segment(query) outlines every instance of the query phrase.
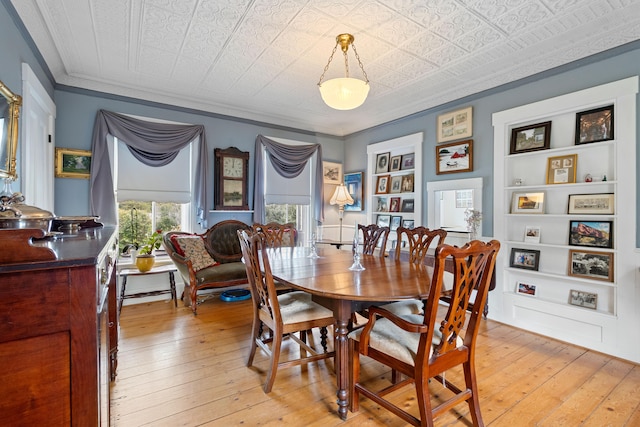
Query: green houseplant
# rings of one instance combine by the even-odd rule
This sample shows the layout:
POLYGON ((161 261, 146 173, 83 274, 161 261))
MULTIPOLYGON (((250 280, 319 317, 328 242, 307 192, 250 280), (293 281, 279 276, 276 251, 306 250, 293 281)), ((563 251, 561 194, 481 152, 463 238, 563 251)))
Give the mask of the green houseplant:
POLYGON ((136 265, 138 269, 142 272, 148 271, 152 269, 155 262, 154 250, 159 249, 161 245, 163 236, 162 230, 158 229, 153 233, 151 235, 144 244, 140 246, 138 254, 136 258, 136 265))

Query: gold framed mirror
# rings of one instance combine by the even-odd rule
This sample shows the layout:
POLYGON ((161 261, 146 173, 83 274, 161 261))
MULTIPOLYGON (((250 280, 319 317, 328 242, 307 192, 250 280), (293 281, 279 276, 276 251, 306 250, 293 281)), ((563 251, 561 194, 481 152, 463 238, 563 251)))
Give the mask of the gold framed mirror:
POLYGON ((8 178, 14 180, 17 178, 16 164, 16 155, 17 151, 20 107, 22 102, 21 96, 14 94, 0 80, 0 94, 4 99, 0 98, 0 178, 8 178))

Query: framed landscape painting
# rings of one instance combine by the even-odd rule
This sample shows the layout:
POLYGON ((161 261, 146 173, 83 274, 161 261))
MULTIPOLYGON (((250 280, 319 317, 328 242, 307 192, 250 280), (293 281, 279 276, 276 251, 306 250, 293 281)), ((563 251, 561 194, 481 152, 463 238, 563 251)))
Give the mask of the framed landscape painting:
POLYGON ((612 248, 613 244, 612 237, 613 221, 579 221, 570 221, 569 240, 569 245, 574 246, 583 246, 601 248, 612 248))
POLYGON ((55 177, 60 178, 74 178, 89 179, 91 166, 92 152, 87 150, 81 150, 65 148, 55 148, 55 177))
POLYGON ((464 141, 446 144, 436 146, 436 174, 443 174, 473 171, 473 140, 466 140, 464 141))
POLYGON ((572 276, 605 281, 613 282, 613 260, 614 254, 609 252, 601 252, 581 250, 569 250, 569 269, 568 274, 572 276))
POLYGON ((512 129, 512 132, 510 144, 510 154, 515 154, 534 151, 549 149, 550 147, 551 121, 541 123, 512 129))

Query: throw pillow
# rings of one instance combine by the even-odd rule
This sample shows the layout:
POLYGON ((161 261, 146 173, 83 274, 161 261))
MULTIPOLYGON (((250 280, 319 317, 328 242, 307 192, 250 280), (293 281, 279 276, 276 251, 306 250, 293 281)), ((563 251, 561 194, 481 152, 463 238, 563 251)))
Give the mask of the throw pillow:
POLYGON ((204 240, 199 236, 177 236, 176 239, 178 245, 184 253, 185 258, 190 260, 193 268, 196 272, 208 267, 210 267, 220 264, 213 259, 204 246, 204 240))
MULTIPOLYGON (((175 250, 175 252, 184 257, 186 255, 185 254, 180 245, 177 239, 182 236, 178 235, 175 235, 175 234, 170 236, 170 240, 175 250)), ((181 237, 185 237, 184 235, 181 237)))

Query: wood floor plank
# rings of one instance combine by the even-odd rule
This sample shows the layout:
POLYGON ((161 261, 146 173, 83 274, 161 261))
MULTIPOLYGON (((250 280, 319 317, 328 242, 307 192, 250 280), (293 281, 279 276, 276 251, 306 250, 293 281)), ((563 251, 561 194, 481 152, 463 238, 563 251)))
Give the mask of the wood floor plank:
MULTIPOLYGON (((253 368, 246 367, 252 316, 250 301, 226 303, 213 296, 199 306, 197 317, 180 303, 177 308, 165 301, 124 306, 121 317, 118 376, 112 387, 112 425, 116 427, 147 426, 271 426, 405 426, 402 420, 367 399, 361 399, 359 413, 349 413, 345 422, 336 415, 336 382, 333 361, 323 361, 278 371, 272 393, 265 394, 262 389, 269 360, 261 351, 257 352, 253 368)), ((603 426, 630 427, 640 425, 640 395, 636 392, 640 379, 640 366, 489 320, 483 320, 479 334, 476 359, 481 409, 487 426, 603 426)), ((362 377, 377 386, 388 383, 391 375, 388 368, 370 359, 362 358, 362 377)), ((469 426, 468 407, 464 404, 437 418, 436 426, 469 426)), ((409 387, 390 394, 389 399, 417 414, 415 392, 409 387)), ((442 386, 434 382, 430 386, 434 401, 443 397, 442 386)), ((446 374, 448 379, 461 380, 461 373, 452 370, 446 374)), ((284 355, 295 355, 294 346, 284 344, 284 355)))

